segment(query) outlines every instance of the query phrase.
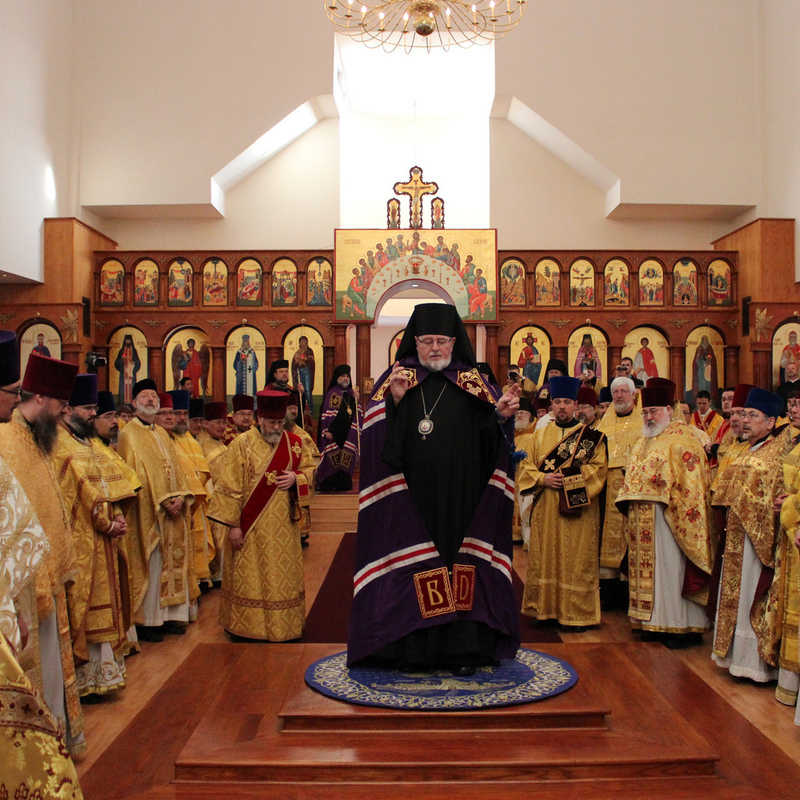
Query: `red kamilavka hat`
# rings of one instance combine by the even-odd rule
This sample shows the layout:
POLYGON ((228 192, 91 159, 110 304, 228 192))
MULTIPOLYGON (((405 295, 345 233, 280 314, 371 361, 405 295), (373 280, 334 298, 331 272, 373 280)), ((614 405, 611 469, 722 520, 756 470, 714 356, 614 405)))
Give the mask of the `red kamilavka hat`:
POLYGON ((269 389, 265 389, 258 392, 256 396, 257 402, 257 416, 270 419, 284 419, 289 397, 288 393, 269 389))
POLYGON ((44 356, 32 352, 29 357, 21 388, 25 391, 60 400, 69 401, 78 370, 77 365, 65 361, 44 356))
POLYGON ((739 383, 734 390, 734 395, 732 403, 732 407, 739 408, 744 408, 750 390, 756 388, 755 386, 747 383, 739 383))
POLYGON ((252 411, 254 407, 254 400, 252 396, 245 394, 237 394, 233 396, 232 404, 234 413, 241 410, 248 410, 252 411))
POLYGON ((158 395, 159 396, 160 410, 173 409, 173 399, 171 394, 167 392, 159 392, 158 395))
POLYGON ((220 419, 225 420, 227 417, 228 411, 226 402, 219 401, 215 402, 206 403, 205 408, 205 419, 208 421, 218 420, 220 419))
POLYGON ((667 379, 661 378, 650 378, 645 386, 641 391, 642 404, 642 408, 661 406, 672 406, 675 401, 676 387, 675 383, 667 379))

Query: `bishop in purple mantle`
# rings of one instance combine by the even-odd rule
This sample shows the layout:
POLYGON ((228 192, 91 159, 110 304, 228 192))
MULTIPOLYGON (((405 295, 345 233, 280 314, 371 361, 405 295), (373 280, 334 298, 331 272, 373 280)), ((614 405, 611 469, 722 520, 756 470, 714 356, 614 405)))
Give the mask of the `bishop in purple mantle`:
POLYGON ((356 398, 351 383, 351 371, 349 365, 343 364, 336 367, 324 397, 320 412, 317 437, 317 442, 322 458, 316 477, 317 488, 321 491, 349 491, 352 487, 352 477, 359 452, 358 442, 360 422, 356 398))
POLYGON ((469 674, 477 666, 514 656, 519 646, 518 613, 512 589, 512 522, 514 490, 511 462, 514 414, 518 405, 518 388, 502 395, 479 374, 464 325, 453 306, 429 303, 416 306, 397 353, 398 361, 379 378, 363 414, 357 550, 347 664, 367 663, 408 668, 452 668, 459 674, 469 674))

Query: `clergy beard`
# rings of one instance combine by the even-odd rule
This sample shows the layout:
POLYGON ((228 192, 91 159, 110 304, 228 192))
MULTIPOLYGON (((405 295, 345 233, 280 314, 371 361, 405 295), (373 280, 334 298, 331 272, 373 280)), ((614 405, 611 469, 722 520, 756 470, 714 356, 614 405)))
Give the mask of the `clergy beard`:
POLYGON ((86 439, 92 437, 95 432, 94 422, 91 420, 83 420, 82 418, 75 416, 71 416, 67 422, 68 426, 74 434, 80 438, 86 439))
POLYGON ((135 405, 136 414, 144 419, 151 424, 159 408, 156 407, 144 405, 144 403, 139 404, 138 400, 135 405))
POLYGON ((644 422, 642 434, 644 438, 654 438, 661 434, 670 424, 671 420, 660 420, 652 419, 644 422))
POLYGON ((186 433, 188 429, 188 423, 185 419, 176 421, 174 426, 172 432, 177 435, 181 435, 186 433))
POLYGON ((281 435, 281 431, 273 431, 275 432, 263 433, 261 434, 265 442, 271 445, 276 445, 280 441, 281 435))
POLYGON ((57 434, 57 429, 58 417, 43 413, 30 423, 32 435, 37 446, 43 454, 48 455, 52 452, 57 434))
POLYGON ((626 402, 614 402, 613 405, 614 409, 617 414, 622 415, 629 413, 633 409, 633 404, 628 405, 626 402))
POLYGON ((444 370, 451 364, 452 356, 445 357, 441 357, 434 359, 424 360, 420 358, 421 365, 432 372, 438 372, 444 370))

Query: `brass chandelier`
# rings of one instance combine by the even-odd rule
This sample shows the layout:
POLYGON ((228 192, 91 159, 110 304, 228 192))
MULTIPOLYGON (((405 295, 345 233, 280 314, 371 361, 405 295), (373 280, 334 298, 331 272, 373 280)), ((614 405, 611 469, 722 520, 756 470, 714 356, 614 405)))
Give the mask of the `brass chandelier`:
POLYGON ((323 5, 329 18, 339 33, 349 36, 370 47, 380 47, 388 53, 402 47, 407 53, 416 48, 442 48, 446 50, 451 46, 467 47, 476 44, 487 44, 503 36, 518 25, 527 7, 527 0, 400 0, 323 0, 323 5))

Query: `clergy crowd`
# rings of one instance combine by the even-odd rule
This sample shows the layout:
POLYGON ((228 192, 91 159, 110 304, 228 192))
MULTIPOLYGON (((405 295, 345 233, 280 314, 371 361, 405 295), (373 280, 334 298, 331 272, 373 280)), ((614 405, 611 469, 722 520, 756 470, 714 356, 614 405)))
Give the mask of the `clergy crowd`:
POLYGON ((362 407, 347 364, 335 368, 314 425, 306 386, 291 386, 288 361, 272 362, 264 390, 225 403, 191 399, 191 386, 165 392, 149 377, 134 384, 132 406, 118 409, 92 373, 80 374, 74 364, 32 353, 22 376, 14 333, 0 332, 0 685, 23 696, 6 731, 20 752, 56 741, 44 779, 78 787, 71 759, 86 752, 80 700, 115 692, 126 685, 126 659, 140 651, 140 644, 183 634, 196 619, 206 591, 221 588, 219 621, 232 640, 292 641, 301 638, 306 614, 302 554, 311 529, 310 503, 315 491, 348 491, 360 456, 359 537, 348 660, 404 667, 447 666, 463 676, 515 653, 520 634, 510 578, 514 543, 528 551, 522 614, 575 632, 601 624, 603 610, 624 609, 637 636, 685 648, 711 630, 713 661, 732 675, 761 683, 776 681, 778 701, 796 706, 800 681, 800 386, 782 396, 745 384, 723 390, 718 411, 708 393, 698 392, 692 410, 679 401, 672 381, 651 377, 643 387, 622 362, 609 386, 596 393, 591 371, 575 379, 557 358, 546 365, 542 388, 511 370, 502 389, 487 364, 476 364, 462 321, 448 305, 417 306, 393 364, 362 407))
MULTIPOLYGON (((567 377, 567 365, 555 358, 547 365, 544 386, 538 390, 512 371, 508 381, 523 389, 515 424, 516 453, 514 538, 529 553, 522 612, 536 620, 555 620, 565 630, 577 631, 600 624, 603 609, 624 608, 636 635, 677 649, 699 643, 704 632, 711 632, 713 662, 736 677, 760 683, 776 682, 776 699, 796 707, 800 677, 800 388, 779 395, 745 383, 723 390, 717 411, 708 392, 697 392, 694 410, 678 400, 673 382, 655 376, 638 388, 623 363, 608 388, 596 393, 591 381, 567 377)), ((796 709, 794 722, 800 726, 800 708, 796 709)))
POLYGON ((234 395, 231 404, 191 399, 191 386, 164 393, 151 378, 135 383, 131 407, 116 408, 112 394, 98 390, 96 373, 79 374, 76 365, 32 352, 22 376, 15 334, 0 330, 0 692, 16 694, 19 702, 0 706, 3 735, 0 762, 15 753, 15 772, 0 771, 0 786, 44 787, 44 796, 81 796, 72 761, 87 752, 80 700, 116 692, 126 685, 126 659, 140 651, 140 641, 159 642, 169 635, 182 635, 196 618, 205 592, 221 588, 219 621, 232 640, 289 641, 301 637, 306 616, 302 548, 309 543, 310 507, 320 465, 326 481, 342 488, 352 483, 359 418, 348 366, 338 367, 324 398, 317 427, 320 447, 307 430, 311 429, 310 400, 289 384, 287 361, 273 362, 266 387, 254 395, 234 395))

